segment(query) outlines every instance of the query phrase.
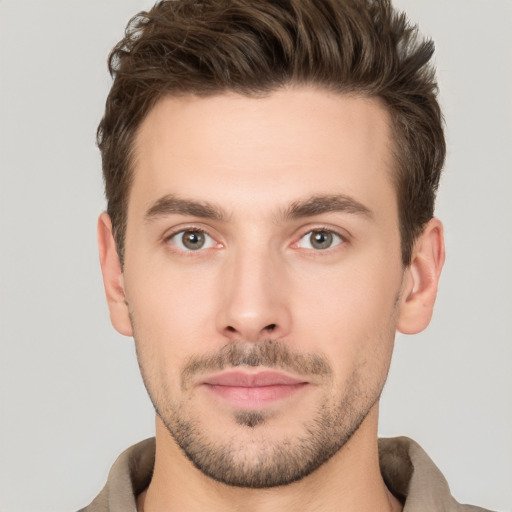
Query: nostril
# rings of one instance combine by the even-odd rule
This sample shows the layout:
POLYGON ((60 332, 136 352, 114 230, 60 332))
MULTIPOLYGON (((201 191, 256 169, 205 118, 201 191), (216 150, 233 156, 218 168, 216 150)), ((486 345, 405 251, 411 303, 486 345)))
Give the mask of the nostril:
POLYGON ((264 327, 258 331, 258 330, 251 334, 250 329, 244 328, 237 329, 237 328, 231 325, 225 326, 224 331, 226 333, 233 334, 244 337, 244 335, 248 339, 252 339, 252 335, 257 336, 262 333, 272 333, 277 329, 278 325, 274 323, 273 324, 269 324, 264 327))

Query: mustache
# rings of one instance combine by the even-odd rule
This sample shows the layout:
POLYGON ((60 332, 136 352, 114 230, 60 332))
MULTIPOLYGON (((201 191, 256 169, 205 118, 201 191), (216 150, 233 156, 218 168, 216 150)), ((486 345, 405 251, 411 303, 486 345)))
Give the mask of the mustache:
POLYGON ((276 340, 266 339, 259 342, 230 342, 214 353, 201 356, 193 356, 188 359, 181 373, 182 388, 187 388, 197 374, 215 371, 221 371, 227 368, 234 368, 242 366, 255 367, 260 366, 287 371, 301 375, 308 375, 326 377, 332 375, 332 369, 326 358, 317 354, 292 352, 287 344, 276 340))

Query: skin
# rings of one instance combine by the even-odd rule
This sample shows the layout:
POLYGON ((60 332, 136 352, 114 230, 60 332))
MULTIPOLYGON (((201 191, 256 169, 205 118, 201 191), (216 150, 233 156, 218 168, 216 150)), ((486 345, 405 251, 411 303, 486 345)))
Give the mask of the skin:
POLYGON ((396 329, 407 334, 422 331, 429 323, 445 254, 440 221, 432 219, 414 246, 412 264, 402 267, 396 194, 392 182, 391 136, 388 113, 378 100, 332 94, 321 90, 297 87, 277 91, 261 99, 229 94, 203 98, 193 96, 161 99, 142 123, 136 139, 135 173, 129 200, 124 268, 119 263, 108 216, 103 213, 98 224, 100 257, 112 323, 121 334, 135 337, 138 357, 146 387, 157 410, 156 431, 157 445, 155 471, 149 488, 139 498, 139 509, 149 512, 168 510, 299 510, 310 511, 401 510, 401 504, 387 491, 379 471, 377 448, 378 401, 389 367, 396 329), (270 468, 281 445, 293 452, 322 414, 327 415, 328 429, 322 444, 336 440, 328 460, 290 484, 257 489, 230 485, 197 468, 180 449, 178 417, 200 434, 202 442, 223 454, 227 451, 236 474, 270 468), (323 374, 265 359, 263 365, 239 367, 246 374, 275 368, 304 382, 304 386, 284 398, 245 408, 217 396, 203 381, 221 368, 202 368, 183 374, 190 362, 221 354, 234 345, 239 354, 253 354, 270 342, 286 351, 294 361, 316 358, 328 368, 323 374), (207 234, 202 250, 190 250, 183 244, 182 231, 200 229, 207 234), (324 250, 312 245, 311 234, 334 233, 331 245, 324 250), (253 413, 253 424, 240 414, 253 413))

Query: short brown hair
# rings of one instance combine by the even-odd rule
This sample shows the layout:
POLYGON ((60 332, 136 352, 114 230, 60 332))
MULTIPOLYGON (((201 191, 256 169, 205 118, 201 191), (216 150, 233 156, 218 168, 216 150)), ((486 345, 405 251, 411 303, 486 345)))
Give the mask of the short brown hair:
POLYGON ((132 154, 135 135, 142 121, 156 102, 164 96, 185 94, 210 95, 231 91, 251 96, 266 94, 286 85, 313 85, 340 93, 354 93, 382 100, 391 114, 396 164, 395 181, 398 199, 403 265, 410 263, 413 244, 425 225, 433 217, 435 197, 446 150, 434 71, 429 62, 434 50, 433 41, 420 38, 416 27, 409 24, 405 15, 394 10, 388 0, 167 0, 158 2, 149 12, 138 13, 129 23, 124 37, 113 49, 109 58, 109 69, 114 79, 106 104, 105 114, 98 128, 97 138, 102 157, 108 213, 112 220, 116 243, 120 257, 123 262, 128 200, 132 175, 132 154))

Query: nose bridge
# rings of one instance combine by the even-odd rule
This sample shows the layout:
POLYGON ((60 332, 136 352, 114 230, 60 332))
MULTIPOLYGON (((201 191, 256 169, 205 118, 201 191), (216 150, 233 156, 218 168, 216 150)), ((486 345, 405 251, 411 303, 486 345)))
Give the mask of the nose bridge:
POLYGON ((218 327, 226 335, 248 341, 255 341, 269 336, 271 332, 273 337, 281 337, 287 333, 291 319, 286 300, 284 263, 268 246, 263 245, 257 246, 245 244, 234 249, 226 260, 222 285, 223 297, 220 306, 218 327))

